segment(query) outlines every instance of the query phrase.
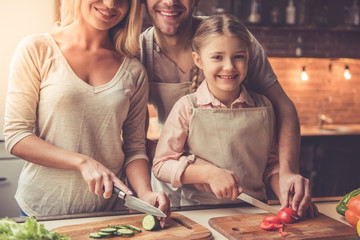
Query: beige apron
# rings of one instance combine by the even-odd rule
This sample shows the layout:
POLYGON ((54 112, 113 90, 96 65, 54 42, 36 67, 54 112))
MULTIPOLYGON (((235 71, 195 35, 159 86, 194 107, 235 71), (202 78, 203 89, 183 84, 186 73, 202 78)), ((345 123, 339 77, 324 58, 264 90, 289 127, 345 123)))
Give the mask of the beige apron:
POLYGON ((177 83, 170 83, 150 82, 149 87, 149 103, 153 104, 158 116, 159 122, 162 127, 165 122, 172 108, 177 101, 182 97, 190 93, 191 89, 191 82, 177 83))
MULTIPOLYGON (((271 145, 273 138, 273 125, 272 108, 265 105, 259 94, 251 93, 257 107, 251 108, 223 109, 210 109, 196 108, 196 100, 194 94, 190 94, 189 97, 194 106, 192 119, 189 128, 189 134, 185 151, 199 157, 209 161, 221 168, 233 171, 240 178, 240 185, 246 193, 258 199, 266 200, 265 187, 263 181, 263 174, 266 167, 271 145)), ((198 191, 194 186, 188 184, 181 187, 181 193, 180 206, 195 205, 220 204, 234 203, 241 202, 240 200, 232 201, 227 198, 223 199, 219 199, 212 193, 198 191)))

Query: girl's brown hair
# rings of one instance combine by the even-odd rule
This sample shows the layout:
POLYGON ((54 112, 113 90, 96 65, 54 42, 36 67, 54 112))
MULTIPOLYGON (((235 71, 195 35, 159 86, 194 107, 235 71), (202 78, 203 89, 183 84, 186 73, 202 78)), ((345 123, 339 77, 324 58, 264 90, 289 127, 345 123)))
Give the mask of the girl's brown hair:
MULTIPOLYGON (((194 52, 199 53, 200 49, 210 40, 221 35, 225 35, 237 37, 243 41, 246 45, 249 51, 252 44, 252 39, 250 34, 245 26, 238 18, 233 15, 229 14, 215 14, 203 20, 200 24, 194 35, 192 43, 192 48, 194 52)), ((192 92, 195 92, 198 85, 199 71, 193 70, 198 74, 195 74, 192 80, 192 92)))
MULTIPOLYGON (((129 11, 122 21, 111 29, 110 28, 109 33, 113 40, 116 49, 119 53, 129 57, 135 57, 139 50, 139 36, 141 31, 142 23, 142 15, 141 0, 129 0, 130 4, 129 7, 129 11)), ((56 24, 54 31, 60 30, 76 22, 80 18, 81 10, 80 8, 82 0, 61 0, 60 7, 60 20, 56 24)))

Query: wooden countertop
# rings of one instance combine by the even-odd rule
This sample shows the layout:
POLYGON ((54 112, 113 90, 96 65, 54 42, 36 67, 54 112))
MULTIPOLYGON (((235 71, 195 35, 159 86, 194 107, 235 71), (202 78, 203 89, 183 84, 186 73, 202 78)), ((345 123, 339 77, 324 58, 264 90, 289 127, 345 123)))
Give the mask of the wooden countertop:
MULTIPOLYGON (((228 216, 232 216, 242 214, 248 214, 267 213, 262 210, 255 207, 249 206, 245 206, 243 207, 225 208, 209 209, 197 210, 181 211, 177 211, 177 212, 194 221, 209 229, 212 233, 214 240, 226 240, 226 238, 218 232, 212 228, 210 226, 208 222, 210 218, 217 217, 228 216)), ((44 221, 38 221, 43 223, 47 229, 52 229, 64 226, 86 223, 105 220, 114 219, 122 216, 116 215, 117 216, 87 217, 60 220, 44 221)), ((347 224, 345 218, 337 213, 335 208, 338 201, 336 197, 336 200, 332 199, 325 199, 330 201, 324 201, 324 199, 320 202, 316 203, 317 206, 320 212, 334 219, 347 224)), ((274 205, 275 207, 279 207, 278 205, 274 205)), ((122 215, 125 217, 130 215, 122 215)))
POLYGON ((342 125, 332 124, 330 125, 326 124, 328 125, 323 125, 321 129, 317 126, 301 126, 301 136, 327 136, 346 135, 360 135, 360 124, 346 124, 342 125))

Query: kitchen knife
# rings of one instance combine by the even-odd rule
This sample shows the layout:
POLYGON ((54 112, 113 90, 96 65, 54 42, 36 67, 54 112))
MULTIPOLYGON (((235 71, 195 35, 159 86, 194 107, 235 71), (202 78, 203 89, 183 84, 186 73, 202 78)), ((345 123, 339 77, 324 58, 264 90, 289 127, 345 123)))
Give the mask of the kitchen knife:
POLYGON ((276 215, 279 211, 280 210, 276 208, 262 202, 257 199, 254 198, 250 196, 245 193, 241 193, 237 198, 243 200, 243 201, 248 203, 252 205, 262 209, 268 212, 272 213, 276 215))
POLYGON ((128 195, 115 186, 113 186, 113 194, 116 194, 117 196, 125 201, 125 206, 138 211, 153 215, 155 216, 166 217, 166 214, 165 214, 159 209, 155 207, 148 203, 141 200, 140 199, 133 196, 128 195))

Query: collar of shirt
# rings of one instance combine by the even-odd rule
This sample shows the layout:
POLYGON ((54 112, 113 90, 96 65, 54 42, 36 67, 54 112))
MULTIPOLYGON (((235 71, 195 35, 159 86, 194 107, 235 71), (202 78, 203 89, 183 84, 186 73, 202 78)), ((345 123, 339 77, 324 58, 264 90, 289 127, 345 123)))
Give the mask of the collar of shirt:
MULTIPOLYGON (((197 106, 202 107, 210 106, 218 108, 227 108, 226 106, 217 99, 216 99, 214 95, 210 92, 206 83, 206 81, 203 81, 198 88, 196 92, 197 106)), ((249 93, 243 85, 243 84, 240 85, 241 89, 240 94, 238 98, 231 104, 231 108, 248 107, 254 107, 255 103, 253 99, 249 93)))

